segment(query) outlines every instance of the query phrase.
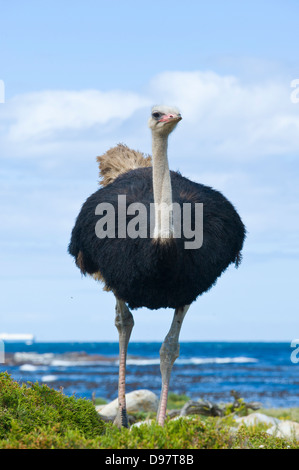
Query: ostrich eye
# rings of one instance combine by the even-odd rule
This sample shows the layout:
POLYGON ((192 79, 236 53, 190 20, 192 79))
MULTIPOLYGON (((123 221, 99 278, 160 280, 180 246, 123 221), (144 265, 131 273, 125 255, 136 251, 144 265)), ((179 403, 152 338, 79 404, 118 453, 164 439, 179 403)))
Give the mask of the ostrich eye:
POLYGON ((163 113, 158 112, 154 112, 153 114, 152 112, 152 117, 154 117, 156 119, 160 118, 162 114, 163 113))

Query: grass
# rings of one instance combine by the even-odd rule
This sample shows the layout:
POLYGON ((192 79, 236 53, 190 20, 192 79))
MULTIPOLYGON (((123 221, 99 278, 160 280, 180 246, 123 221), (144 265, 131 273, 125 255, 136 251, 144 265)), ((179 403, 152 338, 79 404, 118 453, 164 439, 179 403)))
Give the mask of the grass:
POLYGON ((272 408, 265 408, 258 411, 265 414, 279 419, 288 420, 294 421, 299 423, 299 408, 280 408, 276 409, 272 408))
POLYGON ((97 398, 99 397, 95 398, 94 403, 95 406, 102 405, 103 405, 107 404, 107 400, 106 400, 103 398, 97 398))
POLYGON ((183 407, 185 403, 189 401, 189 397, 185 395, 180 395, 170 392, 168 396, 167 408, 170 410, 175 409, 179 409, 183 407))
POLYGON ((6 373, 0 373, 0 448, 68 448, 85 447, 101 434, 105 433, 105 426, 89 400, 67 397, 61 392, 56 391, 45 385, 31 383, 20 385, 6 373))
MULTIPOLYGON (((262 448, 277 449, 298 448, 298 442, 275 438, 267 434, 264 425, 247 428, 245 426, 236 431, 231 430, 235 425, 231 414, 222 418, 198 416, 183 419, 167 420, 163 428, 157 425, 154 420, 150 425, 143 424, 139 427, 134 427, 120 430, 111 424, 104 423, 99 417, 91 401, 72 397, 66 397, 62 392, 56 391, 44 385, 30 383, 26 384, 20 384, 12 379, 8 373, 0 373, 0 449, 127 449, 248 449, 262 448)), ((270 415, 299 421, 299 409, 260 410, 270 415)), ((169 409, 181 408, 189 397, 170 394, 168 405, 169 409)))
POLYGON ((145 424, 139 427, 134 427, 129 430, 125 429, 120 430, 111 425, 107 430, 101 441, 100 448, 111 449, 224 449, 281 449, 298 448, 297 442, 275 438, 267 434, 264 426, 249 428, 243 427, 236 432, 232 432, 233 420, 226 418, 215 418, 209 417, 205 419, 202 417, 196 416, 189 419, 168 420, 163 428, 154 423, 149 426, 145 424))

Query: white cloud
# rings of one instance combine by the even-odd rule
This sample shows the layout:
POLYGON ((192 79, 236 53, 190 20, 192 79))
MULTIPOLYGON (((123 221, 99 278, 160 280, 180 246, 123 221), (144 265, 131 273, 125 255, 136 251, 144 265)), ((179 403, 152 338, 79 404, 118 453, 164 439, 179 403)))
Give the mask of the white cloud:
POLYGON ((291 92, 290 84, 282 82, 278 78, 254 84, 243 84, 234 76, 221 76, 211 72, 166 72, 157 77, 152 81, 151 88, 152 93, 162 99, 173 103, 180 107, 183 115, 189 128, 187 136, 194 144, 188 144, 189 150, 197 146, 210 154, 231 157, 254 157, 264 155, 273 155, 299 151, 299 106, 294 105, 290 100, 291 92))
MULTIPOLYGON (((264 155, 278 155, 299 152, 299 104, 292 103, 290 98, 292 89, 289 83, 285 83, 279 78, 253 84, 243 83, 234 76, 224 76, 211 72, 165 72, 153 78, 147 91, 139 94, 125 91, 110 91, 104 92, 99 90, 65 91, 50 90, 19 95, 8 101, 0 108, 0 138, 4 152, 12 156, 28 156, 52 154, 59 151, 59 146, 74 147, 74 139, 78 149, 85 149, 92 137, 99 136, 116 143, 115 139, 121 129, 124 142, 126 138, 126 126, 131 127, 131 121, 137 111, 144 111, 143 136, 147 131, 147 116, 151 105, 159 102, 176 104, 181 109, 184 119, 180 126, 176 139, 178 148, 187 150, 190 158, 200 150, 201 154, 233 158, 252 158, 264 155)), ((140 143, 140 134, 136 133, 136 146, 142 150, 140 143)), ((140 120, 136 125, 136 130, 141 128, 140 120)))
POLYGON ((29 145, 35 142, 45 141, 47 143, 61 140, 61 133, 68 131, 75 131, 81 133, 95 126, 103 126, 113 119, 123 121, 129 118, 140 107, 151 105, 147 99, 134 93, 117 91, 102 92, 98 90, 66 91, 49 90, 40 92, 18 95, 8 102, 6 108, 2 114, 2 124, 6 131, 7 141, 13 144, 22 142, 29 145))
POLYGON ((98 175, 95 156, 120 141, 146 152, 150 151, 150 135, 147 126, 147 118, 151 104, 168 103, 177 105, 182 111, 183 119, 170 142, 170 165, 192 179, 220 190, 235 204, 250 231, 246 246, 276 246, 278 250, 298 252, 297 238, 293 235, 298 229, 298 208, 296 190, 298 183, 296 171, 291 171, 290 161, 284 166, 285 157, 299 153, 299 106, 290 101, 291 86, 277 78, 253 85, 243 83, 234 76, 223 76, 210 72, 165 72, 153 78, 147 90, 140 94, 121 91, 104 92, 95 90, 71 91, 48 91, 19 95, 0 107, 0 141, 3 156, 7 156, 6 165, 12 175, 20 161, 14 157, 23 157, 22 163, 26 169, 27 183, 15 178, 12 184, 4 177, 10 189, 3 189, 2 201, 8 200, 2 216, 7 240, 13 239, 18 227, 22 227, 22 237, 45 240, 64 239, 84 199, 97 188, 98 175), (30 184, 33 176, 40 182, 30 184), (279 166, 274 170, 279 159, 279 166))

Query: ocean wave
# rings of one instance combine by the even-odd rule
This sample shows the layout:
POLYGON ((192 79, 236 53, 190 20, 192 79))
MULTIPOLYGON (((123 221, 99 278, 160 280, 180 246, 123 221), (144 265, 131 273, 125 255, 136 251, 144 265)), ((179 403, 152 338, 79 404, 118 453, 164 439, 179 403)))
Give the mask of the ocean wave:
POLYGON ((46 366, 42 366, 30 364, 25 363, 27 364, 22 364, 19 368, 20 371, 33 372, 40 370, 46 370, 49 368, 46 366))
MULTIPOLYGON (((70 354, 60 355, 56 355, 52 353, 46 353, 42 354, 34 353, 16 353, 14 356, 14 362, 20 365, 20 370, 24 371, 33 372, 38 369, 42 369, 47 367, 62 368, 82 367, 111 366, 118 366, 119 362, 116 358, 97 356, 82 355, 78 354, 75 356, 70 354)), ((240 364, 255 363, 260 362, 256 358, 244 356, 229 357, 219 357, 201 357, 179 358, 176 360, 176 364, 181 365, 194 365, 217 364, 240 364)), ((128 356, 127 361, 127 365, 142 367, 160 365, 160 357, 153 358, 137 357, 128 356)))
MULTIPOLYGON (((144 366, 155 365, 159 365, 160 363, 160 359, 135 359, 131 358, 126 360, 127 365, 135 365, 144 366)), ((120 361, 117 361, 117 365, 118 363, 120 361)))
MULTIPOLYGON (((221 364, 240 363, 238 364, 247 363, 255 363, 259 361, 255 358, 240 356, 238 357, 217 357, 203 358, 199 357, 185 358, 177 359, 175 363, 182 365, 190 365, 211 364, 221 364)), ((131 359, 133 358, 127 360, 127 364, 130 365, 148 366, 153 365, 160 365, 160 359, 131 359)))
POLYGON ((44 382, 53 382, 57 380, 58 378, 58 376, 52 375, 44 375, 46 376, 42 376, 41 381, 44 382))
POLYGON ((16 352, 14 355, 14 360, 17 364, 18 363, 32 364, 45 365, 49 365, 55 356, 54 353, 44 353, 42 354, 34 352, 16 352))
POLYGON ((179 363, 184 364, 221 364, 240 363, 238 364, 247 363, 254 363, 258 362, 258 360, 254 358, 241 356, 238 357, 220 357, 202 358, 194 357, 186 360, 182 359, 179 359, 175 362, 179 363))
POLYGON ((55 360, 51 361, 51 366, 54 367, 66 367, 87 366, 92 366, 107 365, 111 365, 111 361, 107 360, 108 361, 102 361, 104 360, 98 361, 78 360, 74 360, 54 359, 55 360))
POLYGON ((76 354, 69 353, 63 354, 45 353, 27 352, 18 352, 13 355, 12 363, 20 365, 20 370, 27 371, 32 371, 37 370, 38 366, 40 368, 48 366, 62 368, 81 366, 93 366, 110 365, 116 363, 116 359, 102 356, 92 356, 85 354, 76 353, 76 354))

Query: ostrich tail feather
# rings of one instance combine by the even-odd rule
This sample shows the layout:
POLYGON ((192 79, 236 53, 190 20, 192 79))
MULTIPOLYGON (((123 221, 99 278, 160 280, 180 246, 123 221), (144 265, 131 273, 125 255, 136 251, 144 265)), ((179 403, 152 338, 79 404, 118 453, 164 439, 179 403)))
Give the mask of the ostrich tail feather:
POLYGON ((99 169, 100 183, 102 186, 106 186, 114 181, 119 176, 126 173, 131 170, 143 167, 148 167, 152 166, 151 156, 146 156, 142 153, 131 149, 123 144, 118 144, 117 146, 110 149, 104 154, 97 157, 97 161, 99 164, 99 169))

